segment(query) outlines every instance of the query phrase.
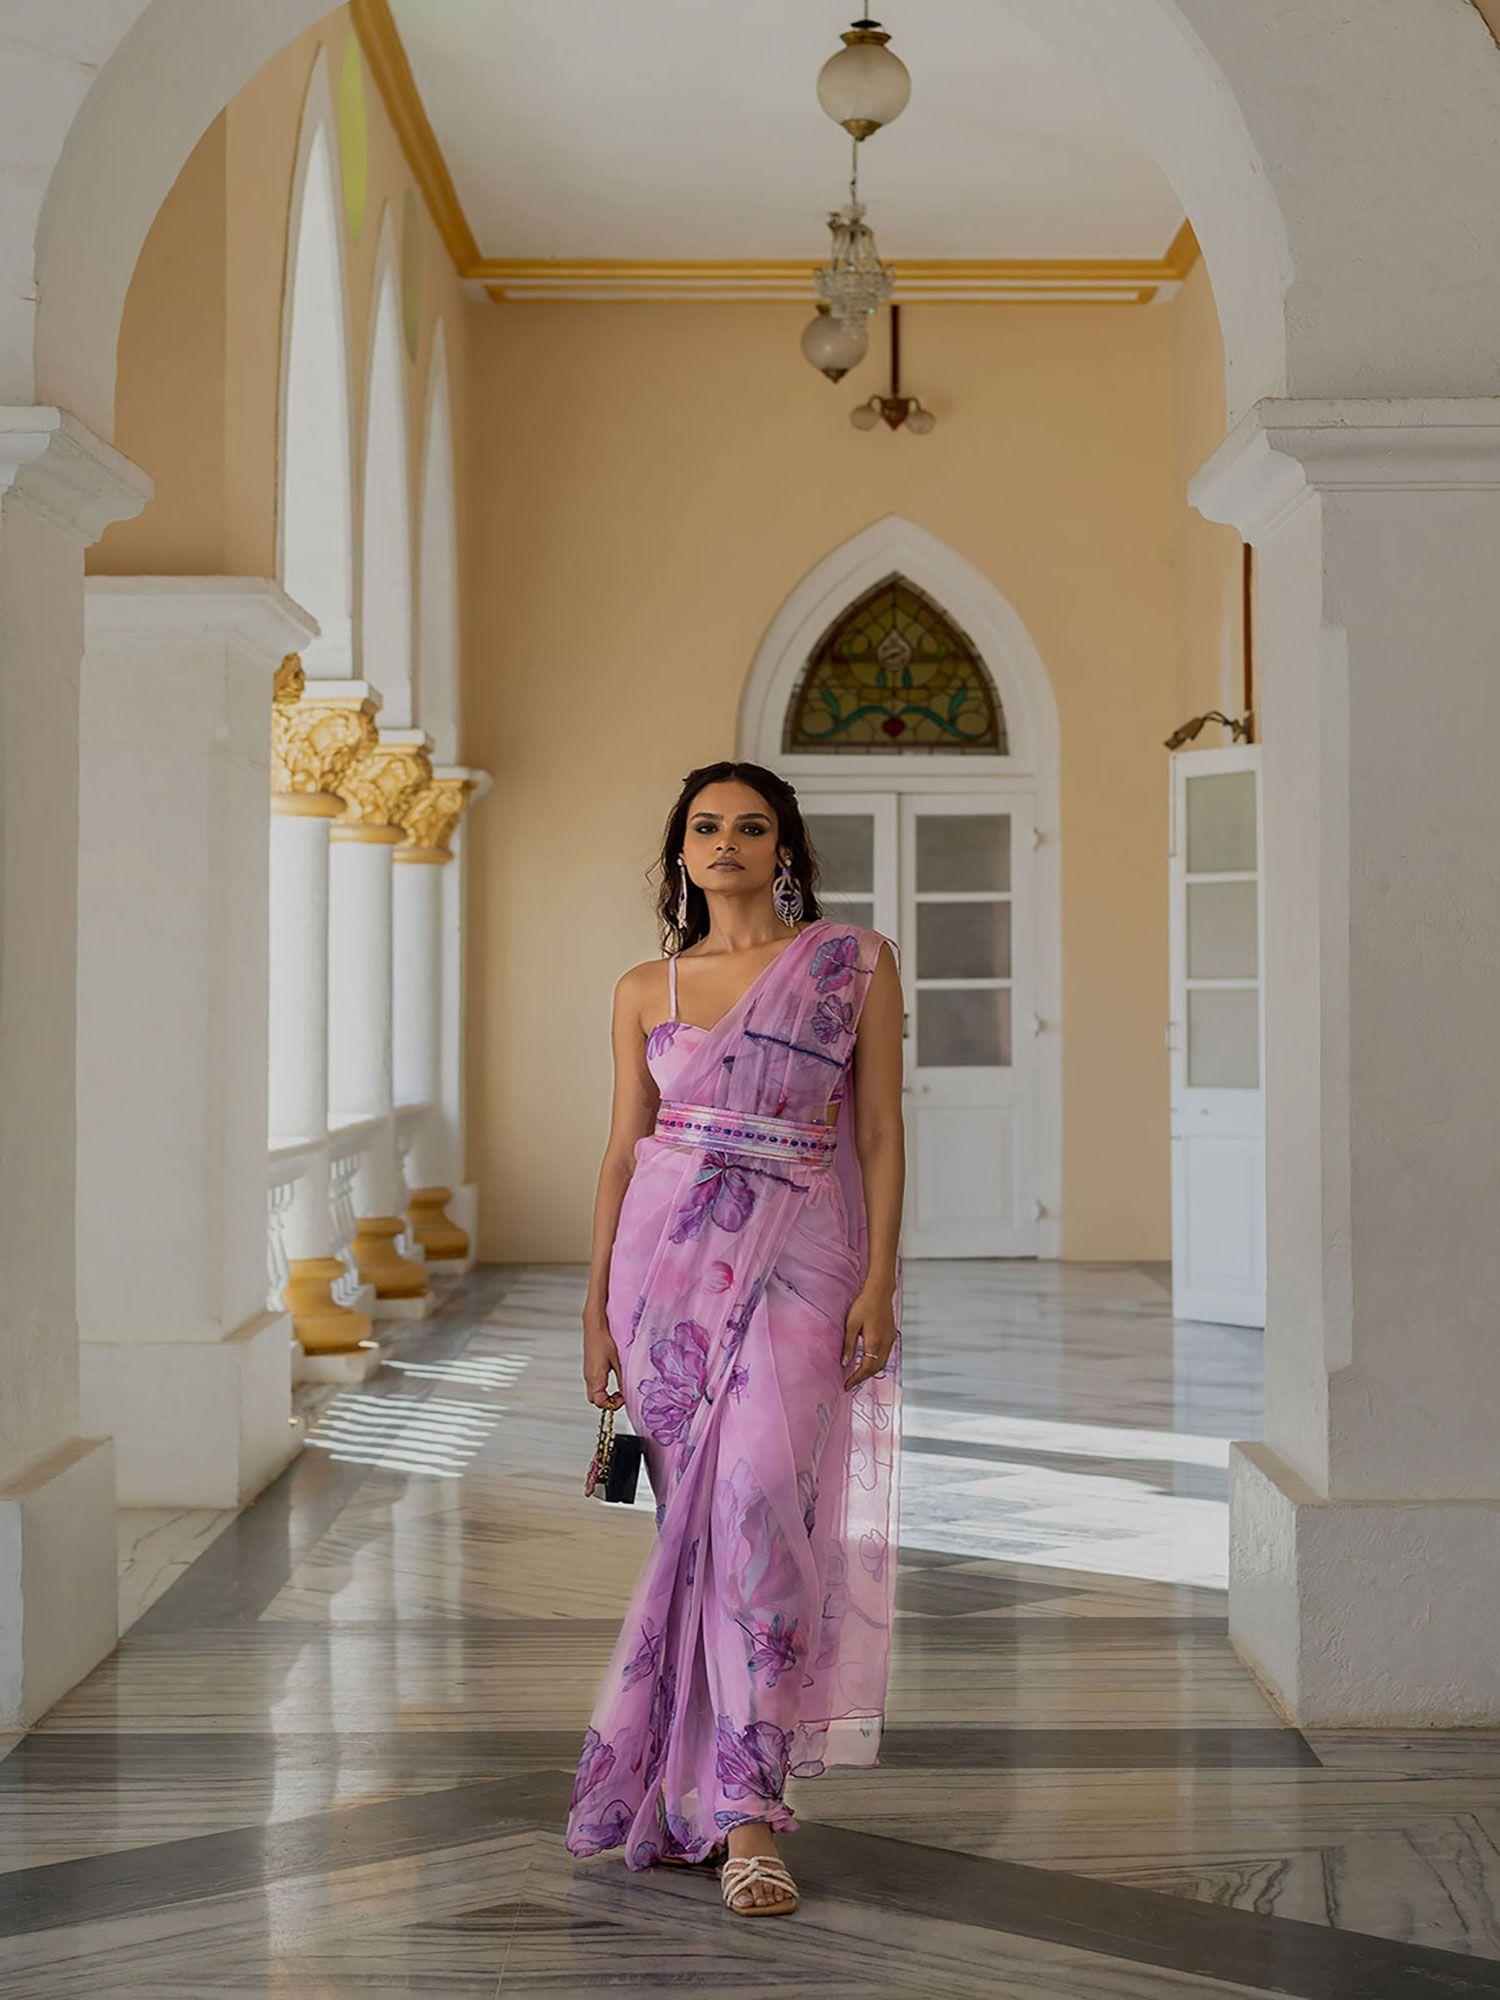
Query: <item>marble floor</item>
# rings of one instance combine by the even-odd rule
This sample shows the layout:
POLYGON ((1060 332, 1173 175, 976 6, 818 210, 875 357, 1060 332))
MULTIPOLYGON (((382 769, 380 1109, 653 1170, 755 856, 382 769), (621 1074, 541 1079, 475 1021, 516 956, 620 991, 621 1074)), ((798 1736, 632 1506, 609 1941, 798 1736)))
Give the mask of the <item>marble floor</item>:
POLYGON ((240 1516, 131 1515, 122 1529, 122 1599, 132 1623, 117 1653, 0 1758, 0 2000, 368 1995, 794 1994, 1105 2000, 1261 1995, 1350 2000, 1500 1995, 1500 1734, 1307 1735, 1282 1726, 1227 1647, 1223 1588, 1226 1442, 1258 1428, 1257 1337, 1172 1321, 1160 1268, 974 1262, 909 1266, 899 1626, 882 1767, 793 1783, 802 1830, 785 1844, 805 1898, 796 1918, 750 1923, 724 1910, 710 1874, 569 1858, 560 1839, 582 1728, 653 1525, 649 1497, 630 1510, 583 1500, 577 1481, 594 1433, 576 1370, 581 1272, 555 1267, 482 1269, 447 1292, 437 1314, 397 1330, 378 1378, 313 1410, 307 1451, 240 1516))

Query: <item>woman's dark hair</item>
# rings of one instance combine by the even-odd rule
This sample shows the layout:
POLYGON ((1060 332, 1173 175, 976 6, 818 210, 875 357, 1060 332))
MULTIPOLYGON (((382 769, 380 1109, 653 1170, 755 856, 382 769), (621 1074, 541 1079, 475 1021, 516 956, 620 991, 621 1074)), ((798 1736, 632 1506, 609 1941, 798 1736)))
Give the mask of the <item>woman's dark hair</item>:
POLYGON ((679 951, 708 935, 707 901, 702 888, 688 880, 686 923, 678 925, 678 902, 681 878, 679 867, 690 809, 697 795, 712 784, 737 781, 756 791, 775 815, 777 847, 788 851, 790 871, 802 894, 804 922, 822 916, 816 895, 818 865, 792 784, 768 769, 749 762, 721 761, 688 772, 666 822, 660 856, 650 872, 660 871, 657 913, 665 951, 679 951))

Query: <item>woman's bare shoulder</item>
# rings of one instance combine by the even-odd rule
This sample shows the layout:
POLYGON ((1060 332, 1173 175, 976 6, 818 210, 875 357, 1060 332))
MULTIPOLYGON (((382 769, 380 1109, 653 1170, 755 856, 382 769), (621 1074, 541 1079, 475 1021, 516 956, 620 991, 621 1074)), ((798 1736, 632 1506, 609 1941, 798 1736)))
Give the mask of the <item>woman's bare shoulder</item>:
POLYGON ((620 975, 615 984, 615 998, 620 1005, 643 1007, 664 988, 666 977, 666 959, 659 957, 634 965, 620 975))

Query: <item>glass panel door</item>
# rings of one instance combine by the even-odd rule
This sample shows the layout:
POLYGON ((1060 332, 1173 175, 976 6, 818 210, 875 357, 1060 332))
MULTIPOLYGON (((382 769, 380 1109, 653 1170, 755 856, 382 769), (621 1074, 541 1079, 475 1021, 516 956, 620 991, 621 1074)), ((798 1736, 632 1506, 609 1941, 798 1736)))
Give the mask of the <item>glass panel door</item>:
POLYGON ((1029 986, 1031 799, 993 793, 913 793, 902 798, 902 914, 908 948, 903 966, 910 1026, 907 1060, 909 1202, 906 1241, 909 1255, 1034 1255, 1037 1217, 1034 1157, 1034 1027, 1029 986))
POLYGON ((1259 840, 1259 750, 1252 745, 1178 753, 1172 758, 1172 847, 1170 859, 1171 1018, 1170 1031, 1174 1312, 1183 1318, 1244 1325, 1264 1324, 1265 1258, 1264 1116, 1262 1084, 1262 919, 1259 840))
POLYGON ((897 937, 896 860, 896 800, 892 794, 809 795, 802 799, 804 820, 821 868, 817 895, 826 914, 897 937))

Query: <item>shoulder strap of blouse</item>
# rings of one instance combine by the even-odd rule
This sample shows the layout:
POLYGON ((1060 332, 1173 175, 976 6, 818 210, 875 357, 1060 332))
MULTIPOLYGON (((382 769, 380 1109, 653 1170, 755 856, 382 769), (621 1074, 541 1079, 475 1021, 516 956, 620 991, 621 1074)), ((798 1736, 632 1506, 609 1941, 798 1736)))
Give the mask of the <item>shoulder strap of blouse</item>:
POLYGON ((675 952, 668 957, 669 1018, 673 1020, 677 1018, 678 1005, 677 998, 677 956, 675 952))

